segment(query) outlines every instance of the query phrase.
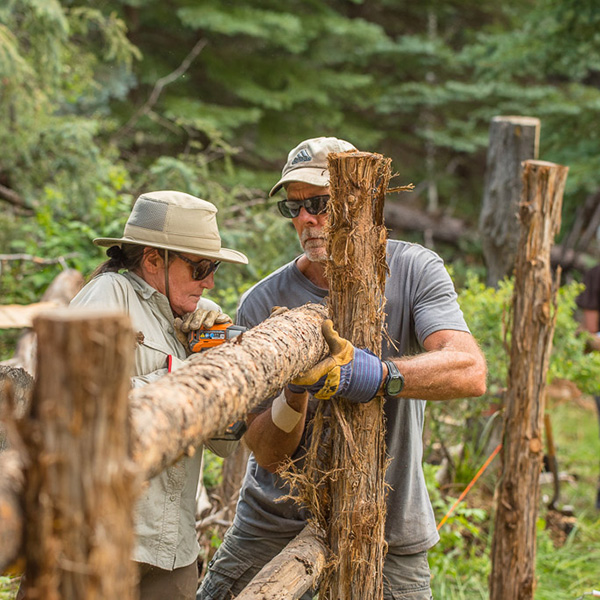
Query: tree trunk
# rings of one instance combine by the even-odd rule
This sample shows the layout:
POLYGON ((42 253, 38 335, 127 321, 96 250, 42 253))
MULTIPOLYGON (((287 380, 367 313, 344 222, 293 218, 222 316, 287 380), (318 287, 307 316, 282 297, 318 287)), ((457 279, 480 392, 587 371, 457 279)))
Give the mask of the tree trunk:
POLYGON ((0 573, 7 569, 9 563, 17 558, 23 541, 23 515, 21 503, 24 487, 24 480, 22 459, 17 450, 9 449, 0 453, 0 513, 1 517, 0 524, 0 573))
POLYGON ((479 225, 484 256, 487 267, 487 285, 496 286, 501 279, 512 274, 519 237, 519 230, 517 218, 522 186, 521 180, 522 162, 529 159, 536 159, 538 155, 540 127, 540 119, 527 117, 501 116, 493 118, 490 125, 489 144, 487 158, 485 187, 479 225))
POLYGON ((327 551, 322 532, 308 525, 299 535, 286 546, 284 550, 263 567, 260 571, 236 598, 236 600, 294 600, 298 598, 308 590, 316 586, 319 576, 325 566, 327 551))
POLYGON ((109 598, 134 598, 137 571, 130 557, 133 546, 133 505, 138 486, 129 462, 128 394, 133 363, 133 334, 128 317, 120 313, 60 310, 50 315, 36 318, 34 325, 38 340, 38 372, 29 417, 20 425, 30 460, 26 479, 25 506, 26 593, 28 598, 43 598, 47 600, 89 600, 109 598))
MULTIPOLYGON (((384 477, 386 461, 382 398, 377 398, 366 404, 356 405, 342 399, 320 404, 314 423, 313 435, 305 469, 309 481, 320 482, 325 477, 325 484, 318 483, 318 503, 310 507, 316 521, 326 532, 329 548, 333 555, 320 588, 320 598, 340 600, 353 599, 368 600, 382 598, 382 574, 385 551, 384 531, 386 510, 384 477)), ((386 254, 386 230, 383 224, 383 209, 385 193, 391 173, 390 160, 378 154, 356 152, 331 154, 329 160, 331 198, 329 212, 326 273, 329 281, 329 311, 338 332, 359 347, 366 348, 379 355, 384 317, 384 288, 387 271, 386 254)))
POLYGON ((533 598, 535 586, 536 523, 538 511, 539 479, 543 455, 542 441, 545 381, 551 352, 556 315, 556 297, 560 276, 560 269, 553 281, 550 264, 550 251, 555 235, 559 232, 562 198, 568 168, 541 161, 525 161, 523 176, 523 195, 520 207, 521 235, 517 255, 512 311, 513 322, 508 387, 505 398, 505 408, 502 459, 503 472, 497 495, 495 527, 492 548, 492 572, 490 578, 490 600, 527 600, 533 598))

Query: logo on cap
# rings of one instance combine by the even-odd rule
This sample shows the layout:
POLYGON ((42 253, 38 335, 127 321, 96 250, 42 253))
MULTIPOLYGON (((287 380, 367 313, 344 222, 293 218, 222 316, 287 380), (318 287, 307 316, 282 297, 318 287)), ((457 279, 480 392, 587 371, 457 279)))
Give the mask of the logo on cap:
POLYGON ((306 149, 302 149, 295 157, 292 162, 291 164, 292 166, 300 162, 305 162, 310 161, 312 160, 312 156, 310 154, 306 149))

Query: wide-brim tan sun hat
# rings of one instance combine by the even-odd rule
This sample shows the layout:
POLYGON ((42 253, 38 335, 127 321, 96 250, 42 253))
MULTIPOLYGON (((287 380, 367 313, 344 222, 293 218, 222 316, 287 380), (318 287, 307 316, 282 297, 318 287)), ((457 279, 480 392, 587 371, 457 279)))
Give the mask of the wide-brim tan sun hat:
POLYGON ((286 183, 295 182, 302 182, 321 187, 329 186, 330 177, 327 158, 329 153, 343 152, 357 150, 350 142, 333 137, 319 137, 309 139, 302 142, 289 152, 287 161, 282 171, 282 176, 271 190, 268 196, 274 196, 286 183))
POLYGON ((97 238, 92 241, 97 245, 107 247, 127 243, 193 254, 205 258, 240 264, 248 264, 248 259, 244 254, 235 250, 222 247, 216 219, 217 209, 212 203, 182 192, 172 191, 158 191, 141 194, 137 199, 124 228, 123 238, 97 238))

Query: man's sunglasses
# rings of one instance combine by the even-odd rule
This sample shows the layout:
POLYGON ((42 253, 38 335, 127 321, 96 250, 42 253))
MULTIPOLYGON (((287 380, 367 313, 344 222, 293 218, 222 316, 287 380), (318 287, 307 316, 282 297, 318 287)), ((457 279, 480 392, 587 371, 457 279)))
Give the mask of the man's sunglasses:
POLYGON ((193 270, 192 274, 192 278, 197 281, 203 280, 211 274, 216 272, 221 263, 218 261, 212 261, 208 259, 202 259, 198 261, 193 261, 178 252, 171 251, 172 253, 185 262, 192 266, 193 270))
POLYGON ((296 218, 300 213, 303 206, 310 215, 316 215, 323 214, 326 210, 331 195, 320 195, 301 200, 282 200, 277 203, 278 209, 283 216, 287 218, 296 218))

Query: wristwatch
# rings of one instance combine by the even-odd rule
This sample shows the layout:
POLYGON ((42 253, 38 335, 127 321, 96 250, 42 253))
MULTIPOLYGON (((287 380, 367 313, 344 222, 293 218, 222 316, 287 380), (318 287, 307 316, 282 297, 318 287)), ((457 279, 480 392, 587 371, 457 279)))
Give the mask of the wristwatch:
POLYGON ((388 374, 385 380, 384 387, 384 397, 388 399, 395 398, 400 394, 404 386, 404 377, 395 363, 389 360, 384 360, 383 363, 388 367, 388 374))

